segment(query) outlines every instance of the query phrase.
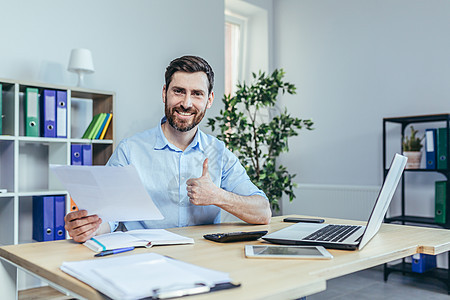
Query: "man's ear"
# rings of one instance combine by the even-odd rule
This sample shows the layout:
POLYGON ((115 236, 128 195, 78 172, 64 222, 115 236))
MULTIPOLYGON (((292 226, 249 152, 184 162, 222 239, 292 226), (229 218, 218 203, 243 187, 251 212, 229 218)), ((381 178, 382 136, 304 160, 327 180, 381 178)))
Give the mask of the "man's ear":
POLYGON ((163 103, 165 103, 166 99, 166 85, 164 85, 162 91, 162 95, 163 103))
POLYGON ((208 109, 212 106, 214 99, 214 93, 212 90, 209 96, 207 101, 207 105, 206 108, 208 109))

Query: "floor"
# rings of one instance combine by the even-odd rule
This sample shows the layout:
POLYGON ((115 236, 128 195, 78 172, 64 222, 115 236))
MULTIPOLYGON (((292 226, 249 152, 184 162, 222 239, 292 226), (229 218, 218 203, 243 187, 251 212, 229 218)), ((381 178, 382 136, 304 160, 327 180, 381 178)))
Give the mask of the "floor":
POLYGON ((401 300, 424 299, 437 300, 444 299, 449 300, 450 296, 447 293, 447 289, 443 282, 435 279, 404 276, 400 273, 390 273, 387 283, 383 281, 383 269, 381 265, 373 268, 327 281, 327 290, 307 297, 307 300, 320 300, 325 299, 329 300, 368 299, 381 299, 385 300, 392 299, 401 300))

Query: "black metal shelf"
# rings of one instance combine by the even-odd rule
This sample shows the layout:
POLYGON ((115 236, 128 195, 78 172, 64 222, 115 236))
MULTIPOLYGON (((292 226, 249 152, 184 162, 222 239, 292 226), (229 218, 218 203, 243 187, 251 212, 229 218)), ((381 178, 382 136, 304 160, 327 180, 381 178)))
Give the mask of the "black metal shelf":
POLYGON ((447 286, 447 293, 450 294, 450 286, 448 283, 448 279, 450 275, 449 269, 439 268, 434 268, 426 271, 422 273, 412 272, 412 263, 402 262, 401 263, 390 265, 385 263, 384 274, 384 281, 387 281, 389 274, 393 272, 400 272, 405 275, 418 277, 425 276, 431 278, 437 279, 443 283, 447 286))
MULTIPOLYGON (((444 169, 406 169, 401 179, 401 215, 385 218, 385 222, 390 223, 398 223, 412 225, 421 225, 449 229, 450 227, 450 168, 444 169), (406 201, 405 192, 406 188, 405 181, 408 173, 422 173, 425 175, 431 173, 439 173, 443 175, 447 178, 446 213, 447 218, 445 224, 440 224, 435 222, 434 218, 417 216, 411 216, 406 214, 406 201)), ((405 130, 407 126, 413 123, 445 122, 445 126, 447 129, 447 143, 450 144, 450 114, 437 114, 433 115, 426 115, 383 118, 383 177, 386 178, 388 170, 386 166, 387 159, 386 155, 387 147, 387 142, 386 123, 398 123, 401 127, 401 135, 399 138, 402 140, 405 135, 405 130)), ((385 282, 390 272, 402 272, 402 274, 410 274, 415 276, 419 276, 435 278, 440 280, 446 284, 448 293, 450 294, 450 268, 446 269, 442 269, 436 268, 423 273, 418 273, 412 272, 410 263, 406 263, 404 258, 401 263, 394 265, 384 264, 384 276, 385 282)), ((447 158, 450 158, 450 147, 447 147, 447 158)), ((447 252, 448 258, 450 264, 450 252, 447 252)), ((403 151, 403 144, 402 147, 401 151, 403 151)))
POLYGON ((449 173, 449 170, 447 169, 406 169, 403 171, 408 172, 437 172, 442 173, 446 174, 444 173, 449 173))
POLYGON ((396 117, 384 118, 383 120, 388 122, 404 124, 406 125, 412 123, 416 123, 437 122, 446 121, 450 120, 450 114, 435 114, 433 115, 422 115, 414 116, 396 117))
POLYGON ((427 217, 415 216, 405 215, 403 216, 396 216, 385 218, 385 222, 388 223, 401 222, 402 224, 409 223, 418 224, 422 224, 433 225, 437 227, 449 229, 445 226, 445 224, 436 223, 434 218, 432 217, 427 217))

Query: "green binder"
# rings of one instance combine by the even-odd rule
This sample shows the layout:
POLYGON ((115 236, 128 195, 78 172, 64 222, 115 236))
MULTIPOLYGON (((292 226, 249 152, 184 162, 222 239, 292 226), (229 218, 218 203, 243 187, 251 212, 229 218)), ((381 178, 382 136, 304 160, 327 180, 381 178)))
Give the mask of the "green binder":
POLYGON ((447 169, 447 128, 438 128, 436 133, 437 135, 437 169, 447 169))
POLYGON ((3 115, 2 110, 2 84, 0 84, 0 135, 4 134, 2 132, 3 115))
POLYGON ((435 222, 438 223, 442 224, 446 223, 446 181, 436 181, 435 184, 435 222))
POLYGON ((25 117, 25 136, 39 137, 40 126, 39 121, 39 93, 37 88, 26 88, 25 97, 24 109, 25 117))

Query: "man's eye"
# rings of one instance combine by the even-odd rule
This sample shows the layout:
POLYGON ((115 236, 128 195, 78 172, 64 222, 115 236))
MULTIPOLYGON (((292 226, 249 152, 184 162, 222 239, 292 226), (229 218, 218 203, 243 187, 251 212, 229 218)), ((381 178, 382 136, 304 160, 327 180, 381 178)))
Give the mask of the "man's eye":
POLYGON ((182 90, 180 89, 174 89, 174 93, 177 94, 181 94, 182 92, 182 90))
POLYGON ((201 97, 203 94, 200 92, 194 92, 194 96, 199 97, 201 97))

